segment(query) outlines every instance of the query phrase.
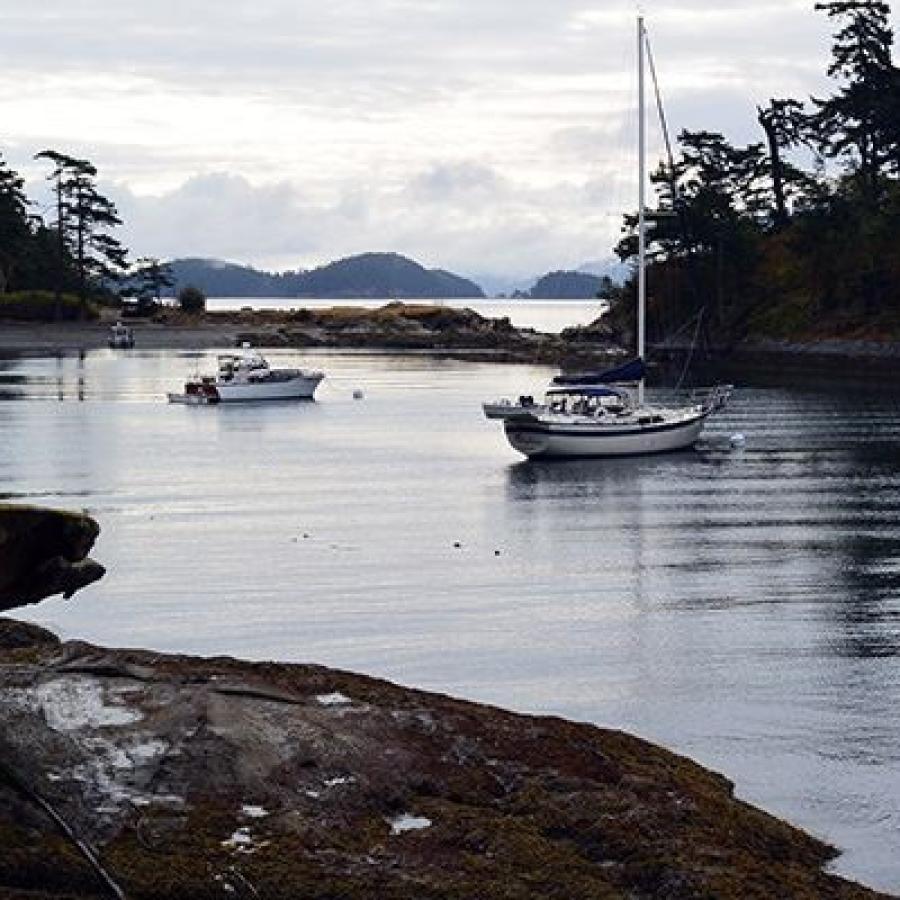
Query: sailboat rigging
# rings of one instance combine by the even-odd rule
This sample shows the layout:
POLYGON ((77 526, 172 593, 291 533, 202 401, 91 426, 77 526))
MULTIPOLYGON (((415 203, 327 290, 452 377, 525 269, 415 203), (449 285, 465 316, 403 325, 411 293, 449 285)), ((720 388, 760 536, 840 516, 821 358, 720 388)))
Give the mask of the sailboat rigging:
MULTIPOLYGON (((645 73, 648 55, 653 66, 644 19, 639 15, 637 24, 638 100, 638 182, 637 357, 633 362, 607 372, 554 378, 544 404, 538 405, 525 396, 516 405, 508 401, 483 405, 487 418, 502 420, 507 439, 513 448, 530 458, 572 458, 647 455, 687 448, 696 442, 708 417, 725 405, 730 394, 731 386, 721 385, 696 395, 685 405, 660 406, 647 404, 645 396, 646 365, 647 234, 646 176, 647 170, 646 101, 645 73)), ((661 101, 657 84, 656 91, 657 105, 661 111, 661 101)))

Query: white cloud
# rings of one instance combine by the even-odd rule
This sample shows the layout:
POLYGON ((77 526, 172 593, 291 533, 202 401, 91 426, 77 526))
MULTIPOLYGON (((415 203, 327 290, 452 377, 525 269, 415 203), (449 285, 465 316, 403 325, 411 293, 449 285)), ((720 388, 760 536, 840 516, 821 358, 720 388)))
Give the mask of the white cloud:
POLYGON ((598 217, 594 206, 596 186, 581 187, 562 182, 547 190, 509 181, 481 164, 462 163, 449 166, 434 166, 413 175, 406 185, 359 188, 350 185, 331 202, 323 203, 303 195, 288 182, 255 185, 241 176, 217 173, 192 178, 176 189, 157 196, 138 196, 122 185, 103 185, 107 193, 115 198, 126 221, 125 240, 143 253, 166 257, 176 255, 217 256, 278 268, 310 267, 336 257, 371 250, 401 249, 429 265, 465 272, 517 272, 525 263, 529 271, 579 263, 602 252, 617 228, 616 217, 598 217))

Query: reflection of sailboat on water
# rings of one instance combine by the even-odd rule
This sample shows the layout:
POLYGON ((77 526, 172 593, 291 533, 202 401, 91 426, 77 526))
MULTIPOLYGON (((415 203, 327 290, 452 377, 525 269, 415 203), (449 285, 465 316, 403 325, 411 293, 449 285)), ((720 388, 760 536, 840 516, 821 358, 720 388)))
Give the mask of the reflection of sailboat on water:
POLYGON ((514 449, 531 458, 566 458, 628 456, 662 453, 691 447, 698 438, 708 417, 726 404, 730 393, 730 386, 718 386, 695 396, 685 405, 656 406, 645 403, 646 281, 646 167, 645 58, 648 42, 644 21, 640 16, 638 24, 639 110, 639 167, 637 358, 633 363, 608 372, 556 378, 544 404, 538 405, 523 397, 519 403, 486 404, 484 412, 490 418, 502 420, 507 438, 514 449))

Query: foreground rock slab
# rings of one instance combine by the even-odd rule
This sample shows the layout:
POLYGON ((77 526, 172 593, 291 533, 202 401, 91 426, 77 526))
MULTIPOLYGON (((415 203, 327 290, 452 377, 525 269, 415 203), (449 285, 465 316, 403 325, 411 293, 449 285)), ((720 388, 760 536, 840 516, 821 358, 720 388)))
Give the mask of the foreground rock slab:
POLYGON ((0 504, 0 612, 33 603, 60 593, 69 598, 77 591, 103 577, 106 569, 87 557, 100 531, 98 523, 86 515, 31 507, 0 504))
POLYGON ((265 898, 422 900, 737 897, 860 898, 878 895, 821 871, 834 850, 788 825, 735 799, 729 781, 667 751, 624 734, 555 719, 525 717, 316 666, 252 664, 224 658, 205 660, 67 643, 36 627, 0 619, 0 897, 265 898))

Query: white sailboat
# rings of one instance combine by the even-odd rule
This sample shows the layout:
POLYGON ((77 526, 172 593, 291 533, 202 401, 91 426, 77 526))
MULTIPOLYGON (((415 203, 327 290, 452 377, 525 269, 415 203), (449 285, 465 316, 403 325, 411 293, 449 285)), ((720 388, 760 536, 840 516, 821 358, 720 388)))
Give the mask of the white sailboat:
POLYGON ((518 402, 484 404, 484 412, 490 418, 502 420, 507 439, 513 448, 529 458, 575 458, 644 455, 674 451, 692 446, 700 435, 707 418, 727 402, 731 386, 716 387, 695 396, 686 405, 658 406, 645 403, 645 375, 647 266, 645 61, 647 36, 643 17, 638 17, 639 118, 639 170, 637 358, 633 363, 604 373, 556 378, 543 404, 535 404, 524 397, 518 402))

